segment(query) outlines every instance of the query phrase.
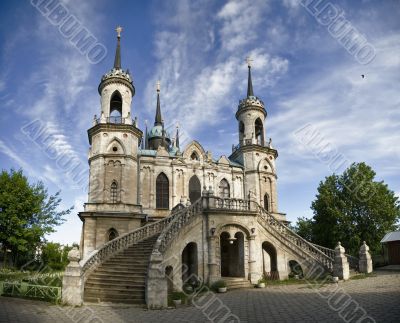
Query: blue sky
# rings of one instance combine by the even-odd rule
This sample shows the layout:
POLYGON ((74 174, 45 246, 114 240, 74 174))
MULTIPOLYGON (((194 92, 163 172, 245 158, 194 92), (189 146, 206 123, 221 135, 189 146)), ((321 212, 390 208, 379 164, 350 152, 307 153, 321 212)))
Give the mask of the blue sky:
POLYGON ((266 133, 279 153, 277 162, 279 207, 292 222, 299 216, 312 217, 310 206, 319 182, 334 171, 344 171, 329 160, 331 156, 339 156, 346 163, 364 161, 375 169, 378 179, 386 182, 390 188, 400 195, 400 28, 400 3, 396 1, 322 1, 316 10, 307 9, 296 0, 270 1, 263 0, 221 1, 87 1, 70 0, 61 2, 70 15, 74 15, 108 52, 102 61, 94 64, 62 35, 57 27, 29 1, 2 1, 0 5, 0 51, 0 96, 1 100, 0 135, 0 164, 2 169, 22 168, 32 181, 42 180, 52 194, 61 189, 64 207, 75 205, 75 210, 49 239, 64 243, 79 242, 81 223, 77 215, 86 199, 85 183, 88 166, 87 161, 88 143, 86 131, 91 126, 94 113, 99 115, 100 105, 97 89, 101 76, 112 67, 116 41, 115 26, 122 25, 122 66, 133 74, 136 91, 132 106, 132 115, 137 116, 142 130, 146 119, 152 122, 155 110, 155 83, 160 78, 162 112, 167 125, 172 127, 179 122, 183 136, 180 142, 196 139, 216 157, 230 154, 232 144, 238 144, 237 124, 234 116, 238 101, 245 96, 247 80, 245 58, 250 55, 253 60, 253 82, 255 94, 263 99, 267 108, 266 133), (374 58, 366 62, 344 48, 343 41, 331 34, 327 24, 323 25, 316 15, 319 9, 332 4, 348 22, 353 34, 363 36, 373 50, 374 58), (32 140, 29 130, 38 125, 46 129, 46 138, 32 140), (309 140, 300 129, 312 129, 313 135, 318 134, 318 143, 309 140), (72 162, 77 176, 74 180, 67 168, 72 162))

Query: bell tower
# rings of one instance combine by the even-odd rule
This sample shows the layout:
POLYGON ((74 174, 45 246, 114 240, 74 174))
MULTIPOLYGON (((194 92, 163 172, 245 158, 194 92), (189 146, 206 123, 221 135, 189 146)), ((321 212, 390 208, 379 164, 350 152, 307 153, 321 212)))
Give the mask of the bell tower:
POLYGON ((98 90, 100 97, 100 117, 94 116, 93 125, 88 131, 88 137, 90 146, 88 159, 90 167, 88 201, 84 207, 84 211, 79 214, 83 224, 81 248, 84 256, 97 249, 105 243, 119 235, 126 233, 140 226, 142 216, 141 207, 138 203, 138 147, 142 137, 142 132, 137 127, 136 121, 131 118, 131 105, 135 90, 129 70, 122 70, 121 65, 121 27, 117 27, 117 45, 113 68, 101 78, 98 90))
POLYGON ((247 57, 248 76, 247 95, 244 99, 240 100, 235 116, 238 122, 239 142, 237 146, 233 146, 233 151, 229 158, 238 162, 244 166, 245 180, 245 194, 254 199, 268 211, 275 214, 279 218, 277 200, 276 183, 277 178, 275 166, 275 160, 278 156, 278 151, 272 148, 271 139, 266 140, 265 133, 265 124, 267 113, 264 103, 260 98, 254 95, 251 66, 251 59, 247 57))

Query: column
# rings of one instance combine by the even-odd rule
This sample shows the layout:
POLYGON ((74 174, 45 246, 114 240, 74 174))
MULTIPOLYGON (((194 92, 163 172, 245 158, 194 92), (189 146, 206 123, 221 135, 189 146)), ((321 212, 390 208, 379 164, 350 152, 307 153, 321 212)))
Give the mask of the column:
POLYGON ((208 283, 211 284, 218 280, 220 279, 217 275, 217 266, 215 245, 218 241, 218 237, 211 233, 208 237, 208 283))
POLYGON ((255 255, 255 246, 255 237, 257 237, 253 234, 251 235, 250 235, 248 239, 249 255, 249 262, 248 260, 249 266, 249 279, 252 284, 257 284, 259 279, 261 278, 261 276, 256 267, 257 263, 255 255))

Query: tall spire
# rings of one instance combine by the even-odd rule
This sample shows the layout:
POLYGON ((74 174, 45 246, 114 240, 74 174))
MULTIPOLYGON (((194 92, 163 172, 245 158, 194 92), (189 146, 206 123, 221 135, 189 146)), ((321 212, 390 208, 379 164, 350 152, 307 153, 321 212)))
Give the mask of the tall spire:
POLYGON ((252 81, 251 72, 251 61, 252 61, 249 56, 248 58, 247 56, 246 60, 248 67, 248 84, 247 93, 247 97, 254 96, 252 81))
POLYGON ((156 126, 158 125, 162 125, 162 120, 160 104, 160 81, 157 81, 157 88, 156 86, 157 92, 157 105, 156 112, 155 121, 154 125, 156 126))
POLYGON ((177 123, 176 130, 176 140, 175 144, 178 149, 180 148, 179 145, 179 126, 177 123))
POLYGON ((115 55, 114 66, 115 69, 121 69, 121 61, 120 46, 120 42, 122 27, 118 26, 116 29, 117 35, 117 46, 115 55))
POLYGON ((148 136, 148 129, 147 120, 145 120, 145 149, 149 149, 148 136))

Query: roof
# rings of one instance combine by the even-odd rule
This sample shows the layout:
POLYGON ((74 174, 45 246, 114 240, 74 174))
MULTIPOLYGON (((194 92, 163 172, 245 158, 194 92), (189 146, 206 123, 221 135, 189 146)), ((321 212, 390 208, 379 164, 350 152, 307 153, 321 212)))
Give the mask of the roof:
POLYGON ((394 241, 400 241, 400 231, 395 231, 387 233, 381 241, 381 243, 384 243, 394 241))

